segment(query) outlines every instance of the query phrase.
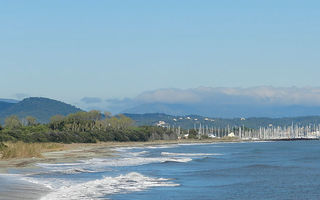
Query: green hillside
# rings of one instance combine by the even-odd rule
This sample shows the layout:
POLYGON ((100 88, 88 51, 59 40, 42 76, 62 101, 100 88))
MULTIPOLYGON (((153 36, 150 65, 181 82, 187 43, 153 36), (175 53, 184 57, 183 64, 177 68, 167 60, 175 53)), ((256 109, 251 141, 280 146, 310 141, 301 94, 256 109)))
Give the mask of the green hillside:
POLYGON ((3 105, 3 109, 0 109, 0 122, 3 123, 5 118, 11 115, 16 115, 20 118, 23 118, 27 116, 31 116, 35 117, 38 121, 38 122, 45 123, 49 121, 52 116, 57 115, 66 115, 80 111, 82 111, 80 109, 68 104, 59 101, 46 98, 38 97, 31 97, 23 100, 17 103, 9 105, 3 102, 0 103, 0 106, 3 105))

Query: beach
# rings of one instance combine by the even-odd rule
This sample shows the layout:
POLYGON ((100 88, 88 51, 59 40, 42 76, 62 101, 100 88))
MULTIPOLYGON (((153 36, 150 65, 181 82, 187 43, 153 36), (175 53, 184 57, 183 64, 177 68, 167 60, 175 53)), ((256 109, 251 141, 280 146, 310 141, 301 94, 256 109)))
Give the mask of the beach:
POLYGON ((226 142, 240 142, 239 138, 223 138, 219 139, 213 139, 193 140, 189 139, 175 140, 162 140, 143 142, 111 142, 89 143, 84 143, 62 144, 61 148, 57 149, 53 149, 52 151, 43 153, 41 158, 32 157, 34 158, 24 158, 0 159, 0 173, 6 173, 10 169, 14 168, 33 167, 34 163, 44 162, 48 162, 52 163, 59 162, 72 162, 78 159, 87 159, 95 157, 105 157, 114 156, 114 148, 121 147, 139 147, 155 145, 174 144, 188 144, 226 142))
POLYGON ((211 141, 183 142, 172 142, 128 143, 92 144, 88 146, 80 144, 71 149, 45 153, 45 157, 20 167, 7 168, 7 172, 0 175, 2 186, 0 190, 0 200, 28 199, 51 200, 86 200, 111 199, 115 200, 136 199, 146 200, 151 199, 175 199, 179 200, 192 199, 258 199, 262 198, 274 200, 281 199, 318 199, 320 192, 316 189, 320 186, 319 177, 320 173, 319 141, 307 141, 240 141, 216 142, 211 141))

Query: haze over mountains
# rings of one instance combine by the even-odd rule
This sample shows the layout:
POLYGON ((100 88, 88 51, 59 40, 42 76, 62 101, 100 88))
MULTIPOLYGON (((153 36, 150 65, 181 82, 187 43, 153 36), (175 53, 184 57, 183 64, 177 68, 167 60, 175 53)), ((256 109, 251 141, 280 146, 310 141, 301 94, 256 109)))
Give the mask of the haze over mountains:
POLYGON ((162 113, 172 115, 199 115, 214 118, 268 117, 273 118, 311 116, 320 116, 320 88, 316 87, 280 87, 260 86, 262 87, 242 88, 224 88, 202 87, 187 89, 161 89, 144 92, 134 98, 114 99, 109 99, 105 100, 98 97, 83 97, 80 102, 75 105, 80 108, 60 102, 44 98, 28 98, 20 102, 16 100, 8 99, 0 99, 0 119, 12 114, 15 114, 21 117, 27 114, 34 115, 42 122, 47 122, 50 117, 55 114, 59 114, 66 115, 70 113, 79 111, 80 109, 87 110, 92 110, 109 111, 114 114, 123 113, 139 114, 150 113, 162 113))
MULTIPOLYGON (((234 126, 244 125, 248 127, 255 128, 262 126, 268 126, 269 124, 285 126, 291 125, 293 123, 303 125, 308 125, 309 123, 316 124, 320 123, 320 109, 317 107, 290 106, 276 107, 266 106, 262 107, 256 106, 225 106, 217 105, 217 106, 182 104, 178 104, 148 103, 150 104, 141 105, 131 109, 125 114, 136 122, 137 125, 155 125, 160 121, 164 121, 169 124, 175 126, 180 126, 184 128, 191 128, 195 125, 200 125, 200 123, 204 125, 219 127, 234 126), (253 113, 259 113, 264 117, 252 117, 241 120, 244 117, 253 113), (270 115, 275 116, 276 114, 280 115, 293 115, 289 117, 274 118, 266 117, 263 115, 270 115), (189 112, 201 113, 203 114, 188 114, 189 112), (224 116, 231 116, 229 117, 222 117, 224 116)), ((19 101, 8 99, 0 99, 0 123, 3 123, 5 118, 11 115, 16 115, 21 119, 27 116, 32 116, 37 118, 38 122, 47 123, 53 115, 66 115, 77 112, 82 111, 81 109, 69 104, 51 99, 39 97, 32 97, 19 101)))
POLYGON ((312 116, 320 115, 320 106, 313 106, 287 105, 283 106, 277 105, 259 105, 261 106, 253 105, 219 105, 201 104, 197 105, 189 104, 175 104, 155 103, 153 104, 144 104, 137 106, 133 108, 124 110, 123 112, 128 113, 142 114, 147 113, 165 113, 171 115, 188 115, 197 114, 203 116, 225 118, 258 117, 268 117, 272 118, 287 117, 312 116))
MULTIPOLYGON (((183 104, 175 103, 159 103, 148 103, 134 106, 133 108, 127 109, 123 112, 137 122, 138 125, 154 125, 159 121, 165 121, 170 123, 170 124, 189 128, 195 124, 203 123, 217 126, 221 126, 245 124, 251 127, 255 127, 263 125, 273 124, 286 125, 291 124, 292 122, 300 124, 316 123, 320 123, 320 106, 284 105, 258 105, 227 105, 197 104, 187 103, 183 104), (187 115, 196 120, 185 120, 187 115), (207 118, 215 119, 214 121, 204 120, 207 118), (246 118, 246 121, 241 121, 242 116, 246 118), (177 120, 181 118, 184 120, 177 120)), ((21 118, 28 116, 32 116, 42 123, 47 123, 53 115, 66 115, 80 111, 81 109, 69 104, 51 99, 39 97, 31 97, 20 101, 9 99, 0 99, 0 122, 3 123, 5 118, 11 115, 16 115, 21 118)), ((104 108, 102 111, 108 110, 104 108)))
MULTIPOLYGON (((85 110, 93 110, 108 111, 114 114, 125 113, 139 114, 150 113, 163 113, 171 115, 198 115, 215 118, 267 117, 272 118, 290 117, 311 116, 316 116, 320 115, 320 88, 316 87, 305 87, 301 88, 295 87, 282 87, 284 88, 265 86, 260 87, 244 88, 224 88, 202 87, 187 89, 161 89, 144 92, 133 98, 115 99, 105 99, 97 97, 84 97, 79 101, 73 100, 74 104, 79 108, 85 110)), ((11 105, 20 101, 9 99, 0 99, 0 115, 3 115, 4 110, 11 105)), ((5 115, 11 113, 10 109, 5 115)), ((14 113, 19 111, 15 110, 14 113)))
POLYGON ((149 113, 164 113, 174 115, 188 115, 193 114, 211 117, 229 118, 240 117, 292 117, 314 115, 320 115, 320 88, 316 87, 282 87, 260 86, 261 87, 241 88, 211 87, 202 87, 187 89, 174 89, 176 88, 161 89, 144 92, 133 98, 115 99, 110 99, 104 100, 97 97, 84 97, 82 100, 81 108, 108 110, 113 113, 134 113, 138 114, 149 113))

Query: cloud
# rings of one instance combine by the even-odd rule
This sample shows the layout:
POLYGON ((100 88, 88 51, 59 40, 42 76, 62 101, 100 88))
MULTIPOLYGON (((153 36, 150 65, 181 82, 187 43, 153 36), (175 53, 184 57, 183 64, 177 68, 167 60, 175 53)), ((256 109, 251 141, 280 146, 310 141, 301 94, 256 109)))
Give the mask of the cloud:
POLYGON ((106 104, 105 109, 114 114, 119 113, 129 108, 131 108, 139 105, 143 102, 137 101, 139 100, 128 98, 120 99, 112 98, 114 99, 109 99, 105 100, 106 104))
POLYGON ((186 107, 191 108, 190 113, 196 114, 198 109, 212 111, 208 108, 228 108, 228 109, 240 107, 245 108, 242 112, 243 112, 250 108, 286 106, 320 106, 320 87, 283 87, 261 86, 259 87, 252 87, 246 88, 236 87, 232 88, 228 87, 202 87, 186 89, 180 89, 172 88, 149 91, 144 92, 133 98, 113 99, 102 100, 96 97, 84 97, 78 105, 87 110, 94 109, 98 109, 102 111, 109 111, 115 114, 121 112, 131 110, 138 110, 142 108, 147 108, 152 111, 155 107, 162 112, 161 108, 171 109, 179 107, 182 113, 186 107))
POLYGON ((198 102, 201 100, 201 96, 200 96, 193 92, 189 90, 175 89, 160 89, 158 90, 145 92, 136 97, 135 101, 142 101, 148 103, 152 103, 159 102, 164 103, 162 102, 169 103, 180 103, 182 102, 187 103, 191 103, 198 102))
POLYGON ((21 100, 25 98, 30 97, 30 95, 23 93, 17 93, 13 95, 16 99, 21 100))
POLYGON ((81 102, 88 104, 90 104, 101 103, 102 101, 102 99, 97 97, 83 97, 81 100, 81 102))
POLYGON ((213 87, 201 87, 189 89, 162 89, 145 92, 137 96, 134 100, 143 103, 170 103, 191 104, 199 103, 224 104, 229 104, 233 105, 240 104, 255 104, 288 105, 320 105, 320 88, 314 87, 282 87, 260 86, 261 87, 241 88, 213 87))

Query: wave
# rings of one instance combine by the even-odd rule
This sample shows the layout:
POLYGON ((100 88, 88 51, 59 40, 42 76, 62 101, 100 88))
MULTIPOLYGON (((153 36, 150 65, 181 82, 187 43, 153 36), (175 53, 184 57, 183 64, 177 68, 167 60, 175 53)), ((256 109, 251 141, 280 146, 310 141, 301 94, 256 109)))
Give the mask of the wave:
POLYGON ((67 174, 88 173, 92 173, 96 172, 101 171, 111 170, 112 167, 119 167, 136 166, 154 163, 175 162, 179 163, 183 163, 192 161, 192 158, 186 157, 123 157, 125 158, 119 157, 121 158, 105 158, 107 159, 99 158, 95 158, 79 161, 81 162, 64 164, 63 163, 57 164, 46 163, 42 163, 36 164, 40 167, 51 170, 49 173, 62 173, 67 174))
POLYGON ((192 146, 205 145, 218 144, 217 142, 214 142, 210 143, 182 143, 178 145, 180 146, 192 146))
POLYGON ((169 161, 176 162, 188 162, 192 160, 191 158, 182 158, 162 157, 130 157, 128 158, 106 159, 92 159, 85 161, 84 162, 88 165, 93 165, 96 167, 102 167, 106 166, 113 167, 132 166, 144 165, 146 164, 157 163, 161 163, 169 161))
POLYGON ((161 155, 164 156, 188 156, 192 157, 205 156, 217 156, 222 155, 224 154, 214 153, 177 153, 165 152, 161 152, 161 155))
POLYGON ((128 152, 127 154, 130 156, 135 156, 135 157, 148 154, 150 152, 146 151, 142 151, 140 152, 128 152))
POLYGON ((55 199, 64 200, 90 200, 99 199, 109 195, 141 191, 145 190, 152 187, 175 187, 180 185, 169 181, 169 179, 148 177, 141 174, 134 172, 130 173, 125 175, 121 175, 116 177, 103 177, 105 178, 73 185, 63 186, 41 198, 41 200, 57 200, 55 199))
POLYGON ((53 171, 55 172, 65 174, 72 174, 87 173, 96 173, 97 171, 90 170, 78 168, 73 168, 75 169, 60 170, 53 171))
POLYGON ((54 168, 69 167, 74 167, 82 164, 82 162, 76 162, 74 163, 37 163, 36 165, 43 168, 54 168))
POLYGON ((148 146, 144 148, 149 149, 158 149, 171 148, 175 148, 179 146, 180 145, 174 144, 170 144, 168 145, 162 145, 148 146))
POLYGON ((23 175, 19 174, 12 174, 0 173, 0 178, 3 177, 20 177, 23 175))
POLYGON ((170 159, 166 159, 161 162, 162 163, 184 163, 192 161, 192 159, 190 158, 168 158, 170 159))
POLYGON ((145 146, 129 147, 119 147, 113 148, 117 151, 124 152, 122 151, 127 151, 135 149, 157 149, 170 148, 174 148, 180 146, 177 144, 169 144, 165 145, 151 145, 145 146))

